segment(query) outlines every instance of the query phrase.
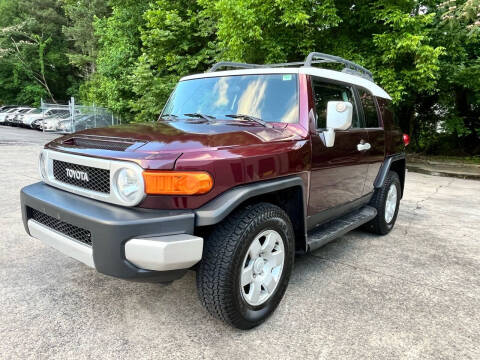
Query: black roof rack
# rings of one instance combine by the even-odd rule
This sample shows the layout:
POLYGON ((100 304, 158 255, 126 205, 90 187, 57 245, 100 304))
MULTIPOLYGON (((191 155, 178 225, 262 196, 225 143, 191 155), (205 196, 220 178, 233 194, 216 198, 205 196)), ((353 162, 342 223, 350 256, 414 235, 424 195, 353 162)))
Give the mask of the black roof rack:
POLYGON ((247 69, 260 68, 264 67, 264 65, 254 64, 245 63, 231 62, 219 62, 215 64, 206 72, 214 72, 220 68, 223 67, 229 67, 247 69))
POLYGON ((247 69, 262 68, 282 67, 297 66, 310 67, 314 64, 327 63, 339 63, 345 65, 345 68, 341 71, 343 72, 354 75, 363 77, 369 80, 373 81, 373 74, 365 68, 355 63, 337 56, 316 52, 312 52, 307 57, 304 62, 296 62, 273 64, 255 64, 232 62, 220 62, 213 65, 207 72, 214 72, 223 67, 227 67, 247 69))
POLYGON ((307 57, 305 61, 305 66, 311 66, 314 59, 320 59, 326 62, 340 63, 345 65, 344 72, 357 75, 368 78, 368 79, 373 80, 373 75, 370 71, 363 67, 355 63, 337 56, 321 53, 315 52, 311 52, 307 57))

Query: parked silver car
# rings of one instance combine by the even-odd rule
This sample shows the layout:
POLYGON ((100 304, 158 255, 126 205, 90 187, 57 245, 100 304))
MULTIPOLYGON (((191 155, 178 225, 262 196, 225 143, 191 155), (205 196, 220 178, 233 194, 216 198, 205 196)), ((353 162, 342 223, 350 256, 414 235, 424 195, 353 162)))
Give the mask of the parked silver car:
POLYGON ((59 122, 57 126, 57 131, 64 133, 70 133, 87 129, 92 128, 107 127, 112 125, 112 121, 110 116, 96 115, 76 115, 72 124, 71 119, 66 119, 59 122))
POLYGON ((70 113, 68 112, 66 113, 61 113, 49 116, 44 118, 38 119, 33 122, 32 123, 31 127, 34 128, 45 131, 57 131, 58 124, 62 121, 64 120, 66 121, 70 121, 70 113))
POLYGON ((27 127, 32 127, 32 123, 37 120, 43 120, 53 116, 62 116, 67 115, 67 117, 70 113, 68 109, 59 107, 60 108, 51 108, 42 110, 41 108, 37 109, 29 114, 26 114, 22 119, 23 125, 27 127))

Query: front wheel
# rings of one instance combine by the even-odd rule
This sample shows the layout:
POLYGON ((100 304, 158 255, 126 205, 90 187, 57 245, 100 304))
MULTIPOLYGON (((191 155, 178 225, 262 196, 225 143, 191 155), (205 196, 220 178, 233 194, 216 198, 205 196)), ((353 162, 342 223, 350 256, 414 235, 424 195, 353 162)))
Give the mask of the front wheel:
POLYGON ((203 257, 197 272, 197 285, 201 302, 212 315, 240 329, 249 329, 260 324, 276 309, 286 290, 294 262, 294 235, 290 220, 285 212, 277 206, 266 203, 252 204, 233 213, 213 230, 205 241, 203 257))

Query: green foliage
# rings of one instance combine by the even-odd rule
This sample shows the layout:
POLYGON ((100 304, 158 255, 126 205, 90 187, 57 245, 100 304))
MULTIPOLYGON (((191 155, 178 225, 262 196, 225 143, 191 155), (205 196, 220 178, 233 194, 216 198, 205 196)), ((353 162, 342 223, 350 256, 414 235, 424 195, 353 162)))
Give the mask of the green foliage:
POLYGON ((33 102, 42 96, 64 98, 73 92, 85 103, 94 103, 108 107, 130 121, 151 121, 155 119, 179 78, 187 74, 204 71, 216 61, 223 60, 264 63, 302 60, 312 50, 338 55, 359 63, 372 70, 376 81, 390 93, 405 132, 413 136, 412 148, 419 151, 448 152, 457 147, 460 153, 480 154, 480 0, 378 0, 372 1, 358 0, 110 0, 0 0, 0 102, 33 102))
POLYGON ((158 0, 144 13, 145 24, 141 30, 141 38, 143 45, 143 53, 138 60, 135 70, 129 80, 136 95, 136 100, 131 102, 131 107, 137 114, 137 121, 147 121, 157 118, 165 101, 175 85, 179 77, 197 71, 204 71, 213 61, 217 53, 215 40, 215 22, 201 6, 194 2, 187 0, 158 0))
POLYGON ((72 81, 71 72, 66 55, 66 46, 61 29, 66 20, 60 4, 55 0, 24 0, 18 1, 2 0, 0 4, 0 64, 3 76, 1 82, 6 84, 6 88, 0 89, 0 102, 38 103, 41 97, 47 97, 54 101, 54 99, 64 99, 72 81))
POLYGON ((109 15, 110 10, 106 1, 102 0, 62 0, 65 13, 68 19, 68 24, 63 26, 63 32, 69 42, 71 42, 68 57, 71 63, 80 71, 80 75, 87 80, 96 70, 96 60, 98 53, 98 37, 95 35, 94 22, 96 18, 103 18, 109 15))
MULTIPOLYGON (((437 11, 432 32, 432 43, 442 45, 445 49, 444 54, 441 58, 439 74, 441 74, 437 87, 436 100, 438 107, 442 109, 441 113, 430 111, 428 122, 439 122, 444 134, 438 141, 454 142, 457 149, 462 152, 480 154, 480 148, 480 29, 480 0, 469 0, 467 1, 446 1, 440 4, 437 11)), ((423 134, 424 142, 435 144, 435 141, 428 141, 430 134, 423 134)))
POLYGON ((387 30, 380 34, 374 34, 373 39, 378 55, 376 62, 376 66, 381 83, 396 103, 416 97, 420 93, 433 93, 436 88, 436 81, 439 76, 439 57, 444 53, 444 48, 431 46, 429 32, 427 26, 432 23, 434 14, 417 14, 413 16, 404 9, 397 6, 386 5, 390 2, 386 2, 376 13, 374 19, 383 23, 387 30))
POLYGON ((287 0, 222 0, 214 1, 200 0, 200 2, 217 21, 219 45, 224 59, 236 61, 263 62, 284 62, 290 60, 298 60, 298 55, 307 53, 314 50, 317 34, 322 31, 334 28, 341 22, 333 1, 328 0, 320 2, 305 0, 301 1, 287 0))
POLYGON ((80 91, 81 98, 84 102, 95 103, 105 106, 118 113, 122 114, 125 119, 132 119, 133 115, 130 105, 136 97, 129 79, 133 73, 137 60, 141 54, 140 28, 144 23, 143 15, 149 6, 149 1, 143 0, 110 0, 111 16, 97 19, 94 24, 99 41, 100 47, 97 58, 97 71, 95 75, 81 86, 80 91))

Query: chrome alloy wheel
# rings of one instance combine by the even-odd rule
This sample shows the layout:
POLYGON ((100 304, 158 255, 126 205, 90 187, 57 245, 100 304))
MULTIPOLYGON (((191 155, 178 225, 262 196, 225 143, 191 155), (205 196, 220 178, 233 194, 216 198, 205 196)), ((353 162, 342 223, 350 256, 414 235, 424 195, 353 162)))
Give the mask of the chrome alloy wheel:
POLYGON ((241 292, 244 299, 250 306, 259 306, 266 302, 272 295, 275 291, 282 275, 285 258, 285 251, 283 239, 277 231, 273 230, 265 230, 255 237, 247 252, 242 264, 240 279, 241 292))
POLYGON ((389 224, 392 220, 394 216, 396 210, 397 204, 397 188, 395 184, 391 184, 386 198, 385 209, 384 214, 386 223, 389 224))

